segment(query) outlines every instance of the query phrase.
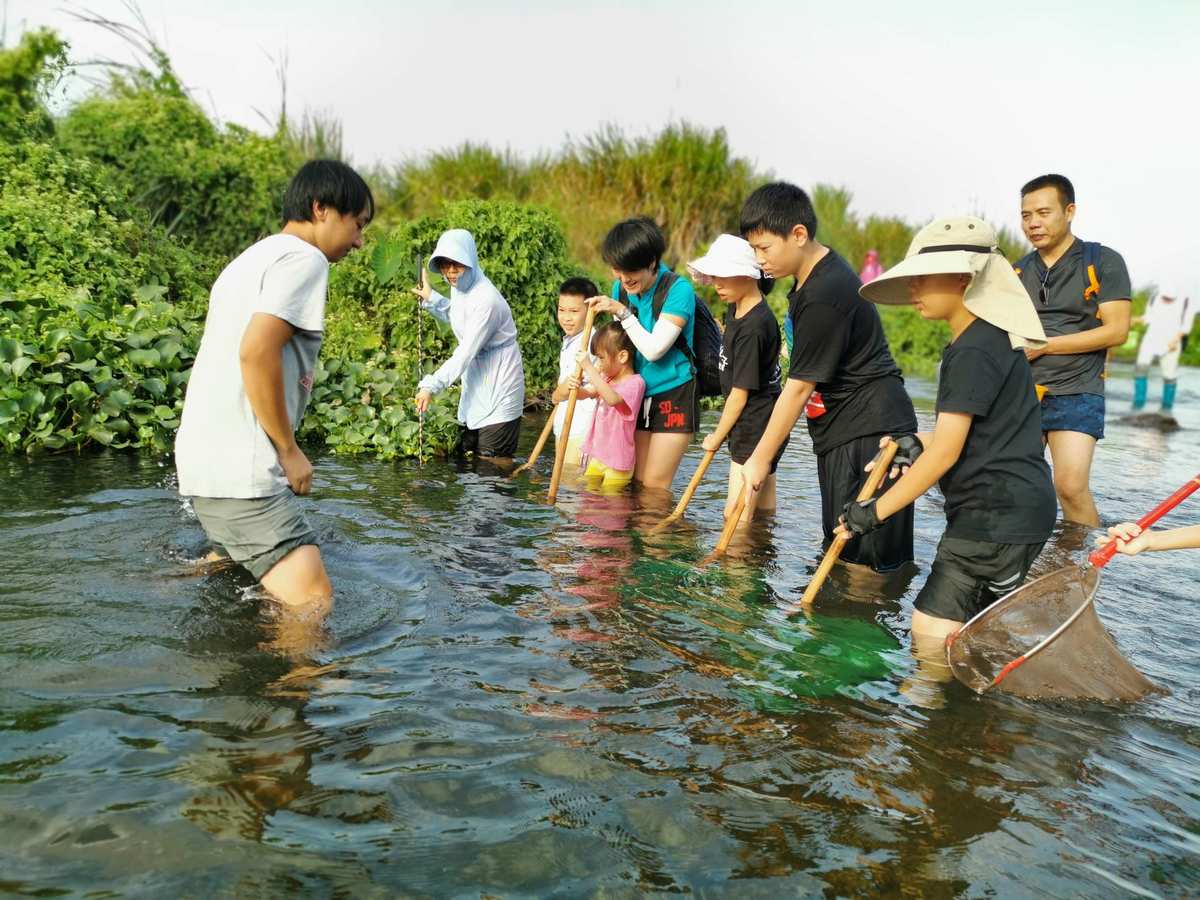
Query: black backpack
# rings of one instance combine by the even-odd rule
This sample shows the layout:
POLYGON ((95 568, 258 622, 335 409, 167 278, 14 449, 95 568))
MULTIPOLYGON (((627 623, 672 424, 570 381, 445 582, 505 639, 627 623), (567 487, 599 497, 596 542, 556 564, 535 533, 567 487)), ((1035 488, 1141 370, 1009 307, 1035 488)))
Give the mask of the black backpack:
MULTIPOLYGON (((719 363, 722 344, 722 332, 706 303, 696 297, 693 321, 693 346, 689 347, 684 332, 680 333, 676 340, 674 347, 682 352, 688 360, 694 373, 699 397, 713 397, 722 395, 719 363)), ((656 322, 662 311, 670 288, 680 277, 676 273, 668 271, 659 279, 652 298, 652 322, 656 322)), ((623 305, 631 306, 629 296, 622 285, 619 289, 619 300, 623 305)))

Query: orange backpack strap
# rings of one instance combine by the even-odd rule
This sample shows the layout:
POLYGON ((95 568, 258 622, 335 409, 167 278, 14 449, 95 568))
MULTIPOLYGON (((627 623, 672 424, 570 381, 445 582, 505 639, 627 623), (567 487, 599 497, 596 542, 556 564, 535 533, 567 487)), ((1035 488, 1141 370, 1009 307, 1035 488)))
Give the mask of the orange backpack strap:
POLYGON ((1094 299, 1099 296, 1101 285, 1099 274, 1100 268, 1100 262, 1101 244, 1094 242, 1082 242, 1085 291, 1082 296, 1085 301, 1094 299))

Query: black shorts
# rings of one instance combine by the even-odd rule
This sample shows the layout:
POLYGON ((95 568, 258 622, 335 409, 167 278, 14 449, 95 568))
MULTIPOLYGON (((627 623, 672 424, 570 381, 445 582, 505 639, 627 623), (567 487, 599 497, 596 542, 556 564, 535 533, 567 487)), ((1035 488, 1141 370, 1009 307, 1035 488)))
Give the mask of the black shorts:
POLYGON ((959 622, 966 622, 1000 598, 1019 587, 1046 542, 1027 544, 1008 544, 942 536, 930 574, 915 601, 915 608, 928 615, 959 622))
POLYGON ((461 436, 460 449, 462 453, 472 453, 479 457, 494 458, 511 458, 517 450, 521 421, 519 417, 511 421, 483 427, 479 429, 464 429, 461 436))
POLYGON ((696 381, 692 379, 684 384, 652 396, 645 396, 636 424, 636 430, 654 433, 673 433, 690 434, 696 432, 699 419, 699 400, 696 389, 696 381))
MULTIPOLYGON (((732 462, 743 466, 752 454, 756 445, 736 444, 731 438, 729 446, 732 462)), ((783 443, 771 461, 769 473, 775 474, 780 460, 790 441, 788 437, 783 443)))
MULTIPOLYGON (((826 543, 832 541, 833 533, 846 503, 855 499, 867 477, 864 467, 878 454, 881 435, 873 435, 855 439, 818 456, 818 476, 822 498, 822 518, 826 543)), ((911 505, 887 519, 879 529, 848 541, 840 557, 843 561, 866 565, 878 572, 892 571, 914 559, 913 542, 914 511, 911 505)), ((890 482, 884 480, 885 490, 890 482)))

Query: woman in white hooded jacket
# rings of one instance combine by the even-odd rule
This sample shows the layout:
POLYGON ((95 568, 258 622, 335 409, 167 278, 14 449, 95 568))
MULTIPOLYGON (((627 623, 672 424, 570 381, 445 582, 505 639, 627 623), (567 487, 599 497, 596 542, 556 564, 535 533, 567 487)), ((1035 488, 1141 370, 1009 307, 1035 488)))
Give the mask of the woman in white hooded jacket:
POLYGON ((449 359, 433 373, 421 379, 414 402, 419 413, 424 414, 435 395, 462 378, 462 392, 457 415, 464 426, 463 451, 498 460, 510 459, 516 450, 524 398, 524 373, 515 324, 506 300, 480 269, 474 238, 466 229, 451 229, 442 234, 428 262, 428 269, 439 272, 452 287, 448 298, 432 290, 426 272, 422 271, 422 286, 414 291, 421 299, 421 307, 449 324, 459 344, 449 359))

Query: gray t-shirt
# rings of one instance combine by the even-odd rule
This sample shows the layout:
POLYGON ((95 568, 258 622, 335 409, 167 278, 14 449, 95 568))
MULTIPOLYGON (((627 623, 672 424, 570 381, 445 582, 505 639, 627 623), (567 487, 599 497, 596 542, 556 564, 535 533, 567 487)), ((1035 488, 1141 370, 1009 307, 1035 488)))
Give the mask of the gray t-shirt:
POLYGON ((329 263, 322 251, 294 235, 278 234, 259 241, 231 262, 213 284, 204 332, 188 384, 175 450, 180 494, 213 498, 250 498, 272 496, 289 489, 274 446, 256 418, 246 395, 239 356, 242 337, 254 313, 267 313, 289 322, 297 330, 283 349, 283 382, 286 406, 293 432, 302 418, 309 399, 322 338, 329 263))
MULTIPOLYGON (((1083 243, 1077 238, 1064 255, 1048 270, 1036 252, 1031 263, 1019 272, 1019 277, 1031 297, 1047 336, 1072 334, 1101 327, 1102 323, 1097 314, 1101 303, 1113 301, 1129 301, 1132 293, 1130 279, 1124 260, 1116 251, 1102 245, 1099 256, 1100 295, 1084 299, 1087 283, 1083 263, 1083 243), (1040 287, 1045 282, 1049 301, 1044 306, 1039 299, 1040 287)), ((1104 394, 1105 349, 1086 353, 1067 355, 1043 355, 1032 363, 1035 382, 1052 394, 1104 394)))

